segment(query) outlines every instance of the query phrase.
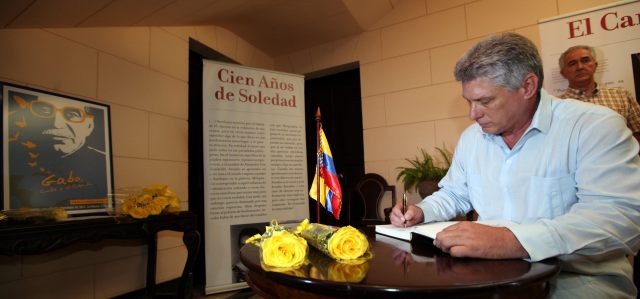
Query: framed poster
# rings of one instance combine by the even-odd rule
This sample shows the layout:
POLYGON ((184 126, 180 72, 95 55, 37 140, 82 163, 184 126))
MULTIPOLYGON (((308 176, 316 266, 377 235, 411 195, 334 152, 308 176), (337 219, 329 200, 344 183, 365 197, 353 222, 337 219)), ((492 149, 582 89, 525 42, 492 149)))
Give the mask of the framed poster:
POLYGON ((0 82, 2 109, 2 131, 3 135, 2 150, 3 155, 2 168, 3 209, 60 207, 66 209, 69 215, 105 214, 113 205, 112 191, 113 187, 110 133, 110 110, 108 105, 7 83, 0 82))

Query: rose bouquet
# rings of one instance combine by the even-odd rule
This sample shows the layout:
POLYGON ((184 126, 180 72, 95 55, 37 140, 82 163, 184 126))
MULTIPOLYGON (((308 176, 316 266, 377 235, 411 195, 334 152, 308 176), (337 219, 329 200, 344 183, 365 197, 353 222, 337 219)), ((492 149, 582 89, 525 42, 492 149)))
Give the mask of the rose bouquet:
POLYGON ((289 275, 344 282, 358 282, 364 278, 368 269, 367 261, 371 256, 367 239, 360 231, 350 226, 339 228, 325 225, 309 223, 307 218, 293 231, 279 224, 273 219, 271 225, 266 227, 265 233, 252 236, 245 243, 255 245, 260 248, 260 258, 262 268, 268 271, 284 273, 289 275), (315 248, 308 248, 308 244, 313 246, 315 248))
MULTIPOLYGON (((287 228, 278 224, 276 220, 272 220, 271 225, 266 227, 264 235, 257 234, 246 240, 247 244, 257 245, 260 249, 261 264, 266 270, 286 273, 299 268, 304 264, 308 248, 306 240, 298 235, 296 232, 292 232, 287 228)), ((298 272, 293 271, 294 274, 298 272)))
POLYGON ((361 232, 351 226, 339 227, 341 228, 315 223, 310 223, 306 218, 296 230, 309 244, 334 259, 342 261, 349 260, 368 260, 371 256, 369 249, 369 244, 365 235, 361 232))
POLYGON ((142 191, 130 193, 126 197, 120 208, 121 214, 130 216, 137 219, 144 219, 151 215, 158 215, 164 212, 176 212, 180 210, 180 199, 167 185, 161 184, 153 184, 143 188, 142 191))

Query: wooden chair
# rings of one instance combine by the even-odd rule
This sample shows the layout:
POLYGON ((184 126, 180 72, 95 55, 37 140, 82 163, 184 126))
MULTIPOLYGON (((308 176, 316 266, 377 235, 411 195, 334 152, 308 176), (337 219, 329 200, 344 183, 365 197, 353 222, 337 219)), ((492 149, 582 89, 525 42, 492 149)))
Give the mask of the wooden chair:
POLYGON ((355 187, 355 193, 353 197, 356 201, 352 206, 352 221, 357 225, 367 225, 386 224, 390 223, 389 216, 392 208, 396 202, 395 186, 389 185, 383 177, 374 173, 367 173, 359 179, 355 187), (391 192, 391 207, 384 208, 384 215, 380 215, 380 206, 384 197, 386 192, 391 192))

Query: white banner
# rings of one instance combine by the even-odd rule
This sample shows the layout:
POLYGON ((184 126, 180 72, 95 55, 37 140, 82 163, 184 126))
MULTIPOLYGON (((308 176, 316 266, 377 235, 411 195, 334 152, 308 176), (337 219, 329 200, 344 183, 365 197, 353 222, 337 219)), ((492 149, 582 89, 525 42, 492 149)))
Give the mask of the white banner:
POLYGON ((597 84, 604 87, 621 87, 633 93, 635 92, 631 54, 640 53, 640 2, 635 1, 616 4, 612 6, 597 8, 590 11, 577 13, 548 20, 540 20, 539 29, 541 40, 541 53, 543 62, 545 79, 544 84, 545 89, 552 94, 559 95, 567 88, 569 82, 561 76, 557 58, 568 48, 577 45, 588 45, 595 48, 598 62, 598 66, 595 77, 597 84))
POLYGON ((252 68, 207 60, 203 61, 203 150, 205 193, 204 203, 205 223, 204 233, 206 270, 206 294, 246 287, 237 268, 239 264, 239 250, 244 239, 260 231, 274 218, 281 223, 298 223, 309 216, 308 205, 304 102, 304 80, 303 76, 252 68))

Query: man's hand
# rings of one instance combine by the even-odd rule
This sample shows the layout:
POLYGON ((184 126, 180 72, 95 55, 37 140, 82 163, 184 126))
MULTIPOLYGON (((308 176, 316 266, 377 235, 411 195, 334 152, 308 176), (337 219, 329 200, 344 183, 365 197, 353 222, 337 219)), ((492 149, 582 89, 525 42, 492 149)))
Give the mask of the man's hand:
POLYGON ((528 254, 512 232, 508 229, 504 227, 496 227, 484 225, 468 221, 462 221, 444 229, 435 236, 434 245, 455 257, 471 257, 493 259, 527 258, 528 254))
POLYGON ((414 205, 408 205, 406 213, 402 214, 402 203, 400 200, 393 208, 390 217, 391 223, 396 226, 401 227, 407 227, 415 225, 424 222, 424 215, 422 209, 421 209, 414 205))

